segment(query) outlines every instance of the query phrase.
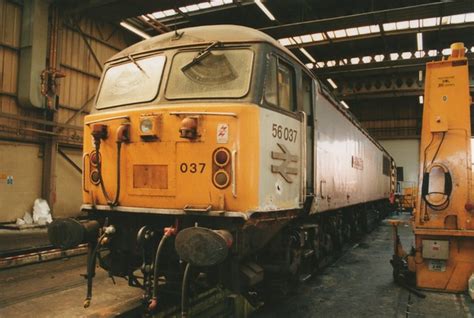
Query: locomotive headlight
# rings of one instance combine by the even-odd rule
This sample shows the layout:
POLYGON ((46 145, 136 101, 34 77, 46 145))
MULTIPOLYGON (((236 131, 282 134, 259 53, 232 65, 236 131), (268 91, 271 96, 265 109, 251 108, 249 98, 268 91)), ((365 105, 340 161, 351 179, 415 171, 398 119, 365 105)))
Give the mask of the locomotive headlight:
POLYGON ((159 119, 162 117, 159 115, 149 114, 151 115, 142 115, 140 119, 140 123, 139 127, 140 131, 140 137, 145 141, 153 141, 158 139, 159 119))
POLYGON ((140 131, 145 134, 146 134, 150 133, 153 129, 153 120, 152 122, 151 118, 144 118, 146 119, 142 119, 140 123, 140 131))

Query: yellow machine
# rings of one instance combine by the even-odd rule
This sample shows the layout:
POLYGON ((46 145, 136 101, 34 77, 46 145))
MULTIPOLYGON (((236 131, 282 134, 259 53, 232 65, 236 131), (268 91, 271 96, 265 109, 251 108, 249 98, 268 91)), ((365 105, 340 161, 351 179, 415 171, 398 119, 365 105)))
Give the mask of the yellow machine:
MULTIPOLYGON (((416 212, 414 217, 415 251, 406 258, 409 271, 416 273, 416 287, 453 292, 459 292, 467 290, 468 280, 474 270, 474 204, 472 193, 471 148, 470 144, 471 136, 469 81, 467 60, 464 56, 465 49, 463 43, 456 43, 451 46, 452 54, 447 60, 427 63, 422 130, 420 149, 420 176, 419 197, 416 203, 416 212)), ((399 255, 397 245, 395 255, 399 255)))

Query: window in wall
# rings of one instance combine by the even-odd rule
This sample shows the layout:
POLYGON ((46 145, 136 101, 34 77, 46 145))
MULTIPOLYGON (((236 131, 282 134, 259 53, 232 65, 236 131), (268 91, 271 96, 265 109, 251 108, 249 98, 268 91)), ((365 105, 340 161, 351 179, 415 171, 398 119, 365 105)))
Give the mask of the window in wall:
POLYGON ((390 168, 391 164, 390 163, 390 159, 386 156, 384 154, 383 159, 383 174, 389 176, 390 174, 390 168))
POLYGON ((395 168, 397 169, 397 181, 404 181, 404 171, 403 167, 399 167, 395 168))

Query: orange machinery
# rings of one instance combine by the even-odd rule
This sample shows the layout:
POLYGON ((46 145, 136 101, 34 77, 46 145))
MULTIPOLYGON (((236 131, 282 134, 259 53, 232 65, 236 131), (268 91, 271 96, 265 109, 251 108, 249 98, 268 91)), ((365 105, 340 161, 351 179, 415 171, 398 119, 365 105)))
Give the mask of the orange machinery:
POLYGON ((420 168, 419 197, 416 203, 416 212, 414 216, 415 252, 409 258, 408 264, 411 270, 416 272, 416 287, 453 292, 459 292, 467 290, 468 280, 474 270, 474 199, 472 195, 472 177, 470 104, 468 68, 464 45, 460 43, 455 43, 451 45, 451 57, 441 61, 427 63, 426 73, 422 129, 420 148, 420 168))

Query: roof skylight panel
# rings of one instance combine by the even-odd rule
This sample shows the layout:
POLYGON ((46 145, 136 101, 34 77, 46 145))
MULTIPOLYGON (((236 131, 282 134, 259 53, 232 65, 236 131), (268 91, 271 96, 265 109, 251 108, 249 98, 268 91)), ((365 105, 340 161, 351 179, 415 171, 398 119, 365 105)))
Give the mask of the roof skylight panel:
POLYGON ((392 22, 394 23, 384 23, 383 26, 384 31, 388 32, 391 31, 396 30, 396 23, 392 22))
POLYGON ((302 34, 301 39, 303 43, 307 43, 312 42, 312 38, 311 35, 303 35, 302 34))
POLYGON ((372 31, 370 31, 370 27, 368 26, 361 26, 363 27, 358 27, 359 34, 363 35, 364 34, 368 34, 372 31))
POLYGON ((349 36, 355 36, 359 35, 358 29, 354 27, 355 28, 349 28, 345 30, 348 37, 349 36))
POLYGON ((464 23, 466 18, 466 14, 464 13, 462 14, 452 15, 451 18, 451 24, 457 24, 464 23))
POLYGON ((343 29, 338 30, 334 31, 334 34, 336 38, 342 38, 347 37, 346 31, 343 29))
POLYGON ((279 41, 281 45, 286 46, 290 45, 291 43, 290 39, 288 38, 284 38, 277 40, 279 41))
POLYGON ((397 30, 401 30, 408 29, 409 27, 409 21, 399 21, 401 22, 396 22, 396 26, 397 30))
POLYGON ((411 29, 418 28, 419 28, 420 25, 420 21, 418 20, 410 20, 409 23, 411 29))
POLYGON ((378 33, 380 32, 380 28, 379 25, 370 25, 370 29, 371 33, 378 33))
POLYGON ((312 35, 311 33, 312 40, 316 42, 324 40, 325 38, 323 34, 324 33, 313 33, 312 35))
POLYGON ((468 22, 474 22, 474 13, 467 13, 465 19, 466 24, 468 22))
POLYGON ((438 26, 440 23, 440 18, 438 17, 434 17, 432 18, 428 18, 422 19, 422 27, 429 27, 438 26))

